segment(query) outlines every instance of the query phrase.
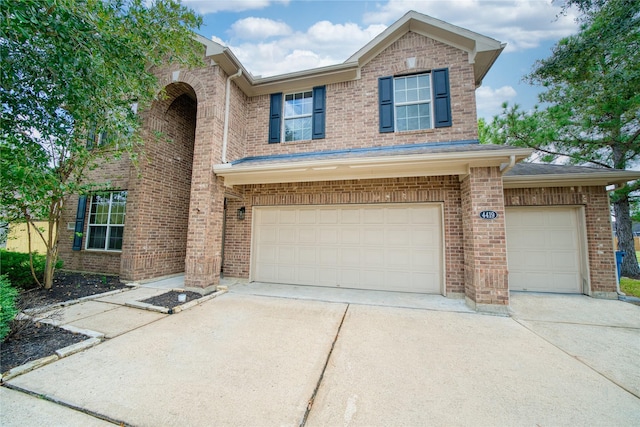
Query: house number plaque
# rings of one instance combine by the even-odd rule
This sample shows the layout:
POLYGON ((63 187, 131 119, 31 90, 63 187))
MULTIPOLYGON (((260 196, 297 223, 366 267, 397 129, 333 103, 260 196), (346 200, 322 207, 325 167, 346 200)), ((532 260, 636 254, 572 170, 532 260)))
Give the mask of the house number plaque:
POLYGON ((481 218, 490 220, 495 219, 498 217, 498 213, 494 211, 488 210, 486 211, 481 211, 479 215, 481 218))

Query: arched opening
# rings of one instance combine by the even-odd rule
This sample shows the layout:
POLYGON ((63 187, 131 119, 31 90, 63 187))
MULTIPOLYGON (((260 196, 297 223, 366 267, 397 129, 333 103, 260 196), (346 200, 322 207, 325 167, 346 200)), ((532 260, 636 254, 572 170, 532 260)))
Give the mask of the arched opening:
POLYGON ((196 95, 192 87, 184 83, 173 83, 165 88, 166 97, 154 104, 144 117, 144 125, 146 132, 145 143, 138 170, 134 171, 137 177, 129 192, 128 205, 128 214, 131 226, 125 234, 126 248, 123 247, 122 275, 131 280, 141 280, 184 272, 184 265, 186 254, 187 237, 197 110, 196 95))

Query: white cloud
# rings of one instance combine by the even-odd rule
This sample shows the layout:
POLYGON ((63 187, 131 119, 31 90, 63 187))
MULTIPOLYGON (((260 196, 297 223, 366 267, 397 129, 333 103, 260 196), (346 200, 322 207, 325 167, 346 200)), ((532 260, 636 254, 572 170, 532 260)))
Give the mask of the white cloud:
MULTIPOLYGON (((268 42, 263 41, 258 43, 242 40, 238 37, 227 43, 242 63, 252 74, 266 76, 286 73, 341 63, 367 43, 387 27, 379 24, 363 28, 354 23, 336 24, 326 21, 319 21, 303 32, 293 32, 268 42)), ((257 22, 256 18, 252 18, 252 22, 257 22)), ((238 20, 231 28, 235 28, 238 20)))
POLYGON ((220 38, 214 35, 212 37, 211 35, 211 40, 223 46, 227 46, 225 41, 224 41, 220 38))
POLYGON ((364 14, 364 23, 390 23, 400 18, 410 9, 496 39, 507 44, 506 52, 526 49, 536 47, 543 41, 554 40, 574 33, 578 28, 571 10, 566 16, 560 16, 561 7, 549 0, 519 0, 511 1, 489 0, 458 0, 454 1, 424 0, 390 0, 386 3, 378 6, 376 11, 364 14))
POLYGON ((510 86, 504 86, 494 89, 489 86, 480 86, 476 91, 476 101, 478 117, 482 117, 489 119, 502 111, 502 105, 504 102, 513 100, 517 95, 516 90, 510 86))
MULTIPOLYGON (((316 22, 306 29, 294 31, 291 23, 253 16, 236 21, 227 33, 230 39, 224 41, 248 70, 255 75, 269 76, 340 63, 356 52, 409 10, 414 10, 508 43, 506 52, 533 48, 548 40, 555 40, 578 30, 572 15, 557 18, 561 8, 550 0, 462 0, 450 1, 428 0, 390 0, 375 6, 375 11, 364 13, 364 24, 350 22, 337 23, 324 20, 316 22)), ((187 0, 187 4, 198 4, 219 10, 257 8, 264 7, 276 0, 226 1, 207 2, 203 0, 187 0)))
POLYGON ((257 40, 277 36, 285 36, 291 34, 292 30, 286 23, 265 18, 250 17, 236 21, 231 27, 230 33, 233 37, 246 40, 257 40))
POLYGON ((281 3, 288 4, 290 0, 279 0, 275 1, 267 0, 182 0, 182 2, 185 6, 189 7, 202 14, 206 14, 220 12, 239 12, 247 10, 262 9, 267 7, 273 3, 281 3))

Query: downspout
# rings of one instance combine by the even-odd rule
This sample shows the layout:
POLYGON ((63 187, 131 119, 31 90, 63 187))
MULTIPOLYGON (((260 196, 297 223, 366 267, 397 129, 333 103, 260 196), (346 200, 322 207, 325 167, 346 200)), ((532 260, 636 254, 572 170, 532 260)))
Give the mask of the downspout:
POLYGON ((514 167, 515 163, 516 163, 516 159, 515 155, 511 155, 509 159, 509 163, 501 164, 500 169, 500 171, 504 174, 514 167))
POLYGON ((231 80, 238 78, 242 75, 242 69, 240 68, 238 72, 228 77, 226 81, 225 106, 224 129, 223 135, 222 156, 222 164, 227 163, 226 154, 227 154, 228 132, 229 122, 230 100, 230 96, 231 80))
MULTIPOLYGON (((621 291, 620 286, 620 281, 618 276, 617 265, 617 258, 616 260, 616 291, 618 295, 618 299, 621 300, 625 300, 627 296, 626 294, 621 291)), ((626 182, 621 185, 617 183, 615 183, 614 185, 613 183, 613 188, 608 188, 606 189, 607 193, 609 193, 618 190, 618 189, 626 187, 626 182)), ((614 257, 615 255, 615 250, 616 248, 614 246, 614 257)))

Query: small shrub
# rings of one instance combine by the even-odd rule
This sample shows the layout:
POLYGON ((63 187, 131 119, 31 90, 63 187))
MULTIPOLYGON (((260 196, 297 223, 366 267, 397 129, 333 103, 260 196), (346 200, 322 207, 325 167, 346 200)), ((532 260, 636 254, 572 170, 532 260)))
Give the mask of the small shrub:
MULTIPOLYGON (((0 273, 6 275, 13 286, 23 289, 30 289, 37 286, 31 273, 29 257, 28 253, 11 252, 4 250, 0 250, 0 273)), ((46 261, 46 256, 37 254, 33 254, 33 259, 34 269, 39 279, 43 278, 46 261)), ((56 264, 56 268, 62 268, 62 261, 59 260, 56 264)))
POLYGON ((28 337, 34 334, 37 334, 40 324, 43 320, 58 321, 62 318, 62 308, 53 309, 47 305, 47 299, 35 290, 21 292, 16 300, 16 308, 18 312, 24 313, 31 318, 15 319, 10 323, 10 330, 5 338, 5 342, 11 340, 17 337, 28 337))
POLYGON ((16 305, 16 300, 18 293, 16 289, 11 284, 5 275, 1 275, 0 278, 0 341, 4 340, 5 336, 9 333, 12 320, 14 319, 18 312, 16 305))

